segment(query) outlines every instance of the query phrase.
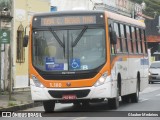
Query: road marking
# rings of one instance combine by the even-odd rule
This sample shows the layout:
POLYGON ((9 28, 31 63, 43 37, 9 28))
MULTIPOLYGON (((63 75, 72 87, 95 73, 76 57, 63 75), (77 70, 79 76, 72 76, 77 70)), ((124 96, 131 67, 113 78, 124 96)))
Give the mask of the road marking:
POLYGON ((82 120, 88 118, 86 117, 80 117, 73 119, 74 120, 82 120))
POLYGON ((160 96, 160 94, 155 95, 158 96, 160 96))
POLYGON ((139 103, 140 102, 148 101, 150 99, 140 99, 139 103))

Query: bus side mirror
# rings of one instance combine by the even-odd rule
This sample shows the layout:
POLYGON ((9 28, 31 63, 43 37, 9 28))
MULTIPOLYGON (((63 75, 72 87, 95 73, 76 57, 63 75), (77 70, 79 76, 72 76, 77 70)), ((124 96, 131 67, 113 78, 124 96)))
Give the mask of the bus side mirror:
POLYGON ((28 45, 29 36, 27 35, 25 35, 23 39, 23 47, 27 47, 28 45))
POLYGON ((110 33, 110 36, 111 44, 117 44, 117 36, 115 31, 113 29, 110 33))

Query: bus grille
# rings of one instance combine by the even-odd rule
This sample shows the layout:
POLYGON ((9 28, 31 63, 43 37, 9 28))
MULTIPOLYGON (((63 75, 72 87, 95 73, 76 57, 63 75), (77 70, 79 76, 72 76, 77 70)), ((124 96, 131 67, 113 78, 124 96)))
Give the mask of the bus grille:
POLYGON ((84 90, 75 90, 67 91, 63 91, 49 90, 48 93, 54 98, 62 98, 63 95, 75 95, 78 97, 76 98, 81 98, 85 97, 89 94, 90 90, 88 89, 84 90))
POLYGON ((86 74, 77 74, 71 75, 73 74, 69 75, 55 74, 50 74, 52 75, 48 74, 40 74, 44 79, 49 80, 74 80, 85 79, 89 79, 94 77, 94 75, 95 77, 97 73, 88 73, 86 74))

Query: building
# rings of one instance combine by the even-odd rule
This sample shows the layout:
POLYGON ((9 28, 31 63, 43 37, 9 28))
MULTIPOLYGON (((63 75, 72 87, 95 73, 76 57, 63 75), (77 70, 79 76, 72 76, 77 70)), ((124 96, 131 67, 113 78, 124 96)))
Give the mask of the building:
POLYGON ((23 37, 25 33, 25 29, 26 30, 26 34, 29 34, 29 27, 31 19, 33 14, 43 12, 48 12, 50 11, 50 7, 51 5, 50 0, 11 0, 12 2, 12 17, 13 15, 11 30, 11 47, 7 47, 8 45, 5 46, 5 53, 2 53, 2 78, 0 79, 4 80, 1 87, 2 89, 6 89, 8 86, 8 81, 11 79, 13 89, 29 87, 28 65, 28 48, 24 48, 23 45, 23 37), (12 78, 11 78, 10 78, 8 74, 11 74, 12 78), (10 52, 12 53, 10 54, 6 54, 10 52), (8 64, 11 63, 11 66, 8 64), (10 73, 7 72, 9 71, 10 73))
POLYGON ((153 60, 160 60, 160 16, 156 16, 155 18, 151 20, 150 19, 146 19, 145 21, 146 25, 147 30, 146 28, 146 33, 148 45, 149 50, 150 48, 151 55, 153 58, 153 60), (151 28, 153 29, 150 29, 151 28))
POLYGON ((25 87, 29 86, 28 69, 28 48, 23 48, 23 36, 26 28, 27 31, 26 34, 29 34, 28 30, 30 29, 28 28, 31 20, 32 15, 35 13, 45 12, 49 12, 51 4, 50 5, 50 0, 14 0, 14 14, 13 19, 14 17, 13 26, 13 32, 14 30, 13 37, 13 54, 14 52, 13 59, 13 63, 15 67, 13 67, 14 83, 14 88, 18 88, 25 87))
POLYGON ((52 6, 53 7, 58 8, 55 10, 59 11, 70 10, 93 10, 94 4, 94 0, 51 0, 52 6))
POLYGON ((128 16, 129 17, 133 17, 137 15, 142 14, 142 6, 140 4, 134 3, 129 0, 80 0, 82 1, 78 0, 50 0, 52 1, 52 5, 54 9, 55 7, 57 11, 70 10, 81 10, 79 9, 84 10, 107 10, 128 16))

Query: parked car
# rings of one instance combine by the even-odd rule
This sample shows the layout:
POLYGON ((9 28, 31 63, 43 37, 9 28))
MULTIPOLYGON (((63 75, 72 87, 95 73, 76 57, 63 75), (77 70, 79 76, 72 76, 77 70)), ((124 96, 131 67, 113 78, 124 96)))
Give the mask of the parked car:
POLYGON ((156 62, 151 63, 149 70, 149 84, 151 84, 155 82, 160 82, 160 61, 156 61, 156 62))

